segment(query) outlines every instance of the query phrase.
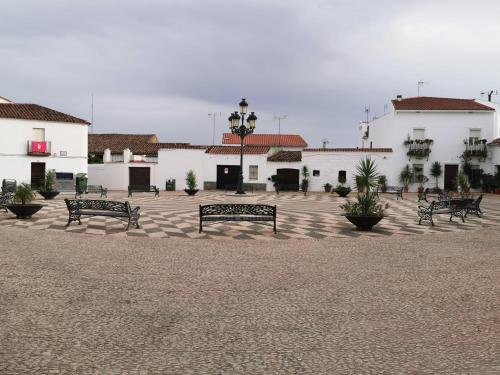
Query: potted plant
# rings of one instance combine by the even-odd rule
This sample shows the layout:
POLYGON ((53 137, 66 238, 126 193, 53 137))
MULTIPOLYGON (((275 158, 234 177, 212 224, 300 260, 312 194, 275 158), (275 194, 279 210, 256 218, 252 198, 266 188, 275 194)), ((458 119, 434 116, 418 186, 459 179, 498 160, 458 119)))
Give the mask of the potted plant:
POLYGON ((365 188, 365 185, 364 187, 363 182, 360 176, 355 176, 355 180, 356 188, 358 193, 363 193, 365 188))
POLYGON ((186 180, 185 178, 187 189, 183 189, 188 195, 193 196, 200 190, 196 189, 197 185, 196 176, 193 170, 189 170, 186 175, 186 180))
POLYGON ((54 190, 54 185, 56 180, 56 176, 54 170, 49 170, 46 174, 43 182, 42 185, 38 190, 39 194, 43 196, 45 200, 50 200, 55 198, 60 192, 56 190, 54 190))
POLYGON ((303 177, 301 185, 301 189, 304 193, 304 195, 307 195, 309 183, 309 170, 307 166, 305 164, 302 168, 302 175, 303 177))
POLYGON ((328 183, 327 183, 323 186, 326 193, 330 193, 332 188, 332 185, 328 183))
POLYGON ((387 190, 387 179, 385 175, 380 175, 378 178, 378 185, 382 193, 385 193, 387 190))
POLYGON ((362 159, 357 167, 357 174, 358 180, 362 183, 365 188, 365 193, 358 193, 356 202, 348 202, 340 207, 344 210, 344 215, 349 221, 355 225, 358 230, 365 231, 370 231, 384 216, 384 208, 379 204, 375 194, 374 194, 372 190, 377 184, 379 175, 374 160, 373 162, 369 156, 364 159, 362 159))
POLYGON ((346 186, 339 184, 333 191, 337 193, 340 197, 345 197, 351 192, 351 188, 348 186, 346 186))
POLYGON ((413 172, 410 166, 407 164, 402 170, 400 173, 400 181, 403 185, 405 194, 406 193, 408 193, 408 187, 413 177, 413 172))
POLYGON ((442 169, 441 164, 439 161, 436 161, 432 163, 430 171, 431 176, 435 178, 436 180, 436 190, 439 189, 438 182, 438 180, 442 173, 442 169))
POLYGON ((456 180, 457 187, 459 188, 462 199, 466 199, 471 198, 470 189, 470 187, 467 176, 464 172, 463 170, 460 170, 457 175, 456 180))
POLYGON ((280 190, 282 181, 282 176, 280 175, 272 175, 271 178, 272 183, 273 181, 273 185, 275 189, 277 195, 279 195, 280 190))
POLYGON ((8 210, 15 214, 18 219, 31 219, 32 215, 39 211, 44 205, 39 204, 35 204, 31 203, 35 198, 36 194, 33 190, 30 185, 26 183, 23 183, 17 187, 13 199, 13 203, 7 204, 6 206, 8 210))

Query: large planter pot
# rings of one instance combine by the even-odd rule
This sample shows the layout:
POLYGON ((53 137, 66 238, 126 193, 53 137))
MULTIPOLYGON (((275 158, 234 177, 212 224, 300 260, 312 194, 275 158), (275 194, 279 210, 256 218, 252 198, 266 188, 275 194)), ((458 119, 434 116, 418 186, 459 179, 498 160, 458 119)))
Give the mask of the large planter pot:
POLYGON ((351 191, 345 190, 335 190, 336 193, 341 197, 346 197, 350 192, 351 191))
POLYGON ((383 219, 383 216, 355 216, 345 215, 345 216, 350 222, 356 226, 357 230, 364 231, 371 231, 373 227, 374 226, 380 221, 383 219))
POLYGON ((43 206, 42 204, 8 204, 10 205, 6 205, 7 209, 9 210, 16 215, 17 219, 31 219, 32 215, 39 211, 43 206))
POLYGON ((495 190, 495 194, 500 194, 500 188, 496 188, 495 190))
POLYGON ((39 194, 44 197, 45 200, 49 200, 53 199, 58 195, 61 193, 58 191, 38 191, 39 194))
POLYGON ((200 190, 198 189, 184 189, 184 190, 188 195, 193 196, 200 190))
POLYGON ((330 193, 332 188, 332 186, 330 185, 326 185, 325 184, 324 189, 326 193, 330 193))

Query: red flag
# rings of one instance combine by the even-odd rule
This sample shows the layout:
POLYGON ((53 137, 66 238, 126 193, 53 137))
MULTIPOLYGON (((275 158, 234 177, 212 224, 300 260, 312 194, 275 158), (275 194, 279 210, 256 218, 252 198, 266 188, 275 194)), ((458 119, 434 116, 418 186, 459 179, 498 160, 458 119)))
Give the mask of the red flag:
POLYGON ((32 141, 32 152, 35 153, 46 153, 47 151, 47 142, 32 141))

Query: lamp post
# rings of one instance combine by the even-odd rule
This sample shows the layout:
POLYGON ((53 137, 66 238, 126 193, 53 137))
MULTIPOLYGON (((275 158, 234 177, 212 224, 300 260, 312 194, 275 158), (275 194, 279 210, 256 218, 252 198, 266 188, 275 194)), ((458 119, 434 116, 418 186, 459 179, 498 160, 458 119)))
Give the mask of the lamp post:
POLYGON ((253 133, 255 128, 257 117, 253 112, 248 116, 247 120, 247 124, 245 126, 245 116, 247 112, 248 104, 244 98, 239 104, 240 114, 236 111, 230 115, 229 119, 229 126, 231 133, 239 136, 241 141, 240 146, 240 167, 236 194, 245 194, 243 187, 243 150, 244 138, 248 135, 253 133), (241 118, 241 124, 239 123, 241 118))

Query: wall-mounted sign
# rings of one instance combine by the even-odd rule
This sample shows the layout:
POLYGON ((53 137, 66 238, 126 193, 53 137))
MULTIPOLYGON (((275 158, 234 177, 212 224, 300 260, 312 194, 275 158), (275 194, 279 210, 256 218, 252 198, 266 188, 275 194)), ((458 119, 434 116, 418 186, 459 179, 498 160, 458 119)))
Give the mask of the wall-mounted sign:
POLYGON ((66 157, 67 155, 67 151, 60 151, 60 156, 62 157, 66 157))
POLYGON ((224 168, 224 174, 228 174, 229 173, 229 169, 228 168, 224 168))

